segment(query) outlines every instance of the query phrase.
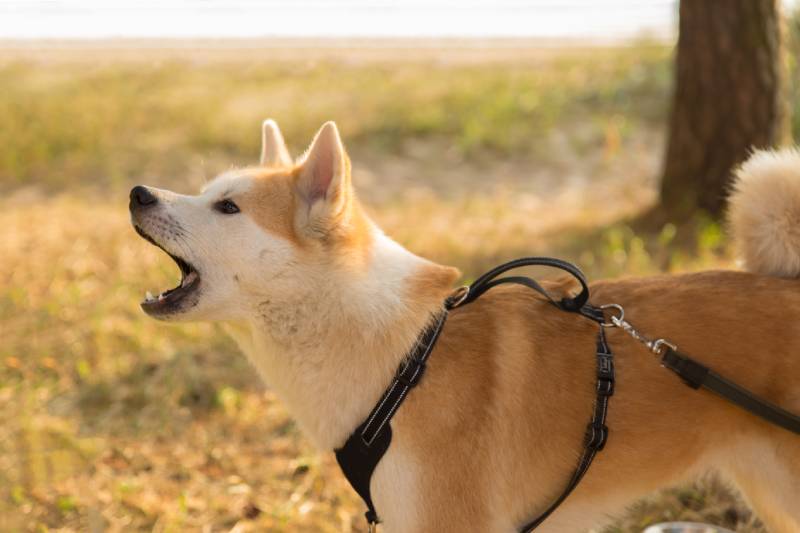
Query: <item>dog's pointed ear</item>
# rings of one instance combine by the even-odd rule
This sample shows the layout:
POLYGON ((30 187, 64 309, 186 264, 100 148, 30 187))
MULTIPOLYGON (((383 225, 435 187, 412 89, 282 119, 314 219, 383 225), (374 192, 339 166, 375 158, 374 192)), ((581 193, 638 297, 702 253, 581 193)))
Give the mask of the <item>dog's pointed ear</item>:
POLYGON ((301 222, 315 232, 325 232, 340 222, 344 216, 351 194, 350 164, 337 128, 334 122, 326 122, 317 133, 301 162, 296 175, 296 189, 300 199, 301 222))
POLYGON ((292 161, 285 143, 284 139, 276 122, 271 119, 266 119, 262 125, 262 144, 260 162, 261 166, 274 167, 286 167, 292 165, 292 161))

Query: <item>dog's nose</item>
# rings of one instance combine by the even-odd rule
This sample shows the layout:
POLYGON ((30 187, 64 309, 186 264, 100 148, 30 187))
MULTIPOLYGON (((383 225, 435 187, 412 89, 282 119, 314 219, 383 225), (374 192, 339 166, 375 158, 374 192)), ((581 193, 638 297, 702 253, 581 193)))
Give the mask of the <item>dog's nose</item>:
POLYGON ((137 207, 143 207, 152 205, 157 203, 157 199, 145 186, 137 185, 130 191, 130 201, 129 206, 131 210, 137 207))

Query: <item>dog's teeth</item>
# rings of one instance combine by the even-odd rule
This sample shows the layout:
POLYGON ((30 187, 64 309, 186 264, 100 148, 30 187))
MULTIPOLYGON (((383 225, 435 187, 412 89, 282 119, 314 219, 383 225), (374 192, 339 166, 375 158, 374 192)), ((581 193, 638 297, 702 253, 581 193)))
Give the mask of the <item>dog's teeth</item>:
POLYGON ((185 287, 192 283, 197 277, 197 273, 193 271, 194 272, 191 272, 186 276, 184 278, 181 285, 183 287, 185 287))
POLYGON ((154 300, 154 297, 150 291, 147 291, 145 296, 145 300, 147 301, 151 301, 154 300))
POLYGON ((158 301, 162 301, 164 298, 165 297, 163 293, 160 293, 158 297, 158 301))

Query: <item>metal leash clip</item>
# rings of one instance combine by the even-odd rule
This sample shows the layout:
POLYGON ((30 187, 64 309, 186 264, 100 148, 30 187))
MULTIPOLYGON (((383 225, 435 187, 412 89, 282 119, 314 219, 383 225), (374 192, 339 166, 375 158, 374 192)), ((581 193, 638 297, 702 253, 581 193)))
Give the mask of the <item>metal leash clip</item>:
POLYGON ((677 350, 677 346, 663 338, 653 340, 641 333, 630 324, 625 318, 624 308, 618 304, 607 304, 599 306, 602 310, 611 309, 618 311, 618 315, 611 315, 610 322, 605 322, 600 325, 607 328, 614 327, 620 328, 633 338, 644 345, 654 354, 662 358, 668 349, 677 350))

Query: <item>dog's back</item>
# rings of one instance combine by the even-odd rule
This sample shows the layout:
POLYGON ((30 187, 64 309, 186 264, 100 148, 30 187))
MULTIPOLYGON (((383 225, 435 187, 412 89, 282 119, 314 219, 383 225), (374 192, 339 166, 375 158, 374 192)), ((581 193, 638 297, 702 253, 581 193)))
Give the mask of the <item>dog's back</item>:
MULTIPOLYGON (((565 487, 582 449, 585 427, 593 408, 596 324, 576 315, 562 312, 523 288, 497 288, 474 303, 452 312, 444 334, 431 358, 426 379, 397 416, 397 434, 408 455, 425 458, 421 469, 438 473, 419 489, 426 508, 422 530, 508 530, 541 512, 565 487)), ((800 227, 791 222, 800 219, 800 157, 793 153, 761 155, 743 167, 732 202, 732 226, 750 272, 719 271, 598 282, 592 285, 592 304, 622 304, 630 321, 643 333, 672 340, 684 352, 788 411, 800 414, 800 279, 800 227), (760 203, 766 193, 771 204, 760 203)), ((606 332, 616 360, 617 384, 609 412, 610 439, 576 492, 539 530, 546 532, 578 531, 598 522, 637 497, 711 469, 719 471, 736 484, 772 532, 800 532, 800 437, 754 416, 709 392, 692 390, 659 364, 659 359, 618 328, 606 332)))
MULTIPOLYGON (((487 530, 503 530, 534 516, 562 490, 576 465, 594 400, 596 324, 575 314, 565 313, 521 288, 498 288, 476 302, 452 313, 443 337, 432 356, 424 382, 398 414, 397 436, 411 455, 425 457, 423 469, 438 472, 421 492, 430 509, 430 530, 485 523, 487 530), (452 501, 468 502, 469 513, 452 501), (442 491, 442 478, 447 479, 448 490, 442 491), (499 518, 490 509, 504 509, 499 518)), ((693 391, 662 366, 654 355, 617 328, 606 332, 616 360, 617 384, 609 412, 610 439, 580 486, 559 511, 542 526, 542 531, 578 531, 644 494, 713 468, 730 475, 773 531, 797 531, 792 502, 800 497, 800 437, 762 421, 709 392, 693 391)), ((592 303, 619 303, 640 331, 676 342, 681 350, 786 409, 800 414, 800 331, 794 326, 800 318, 800 281, 721 271, 594 283, 592 303)))

